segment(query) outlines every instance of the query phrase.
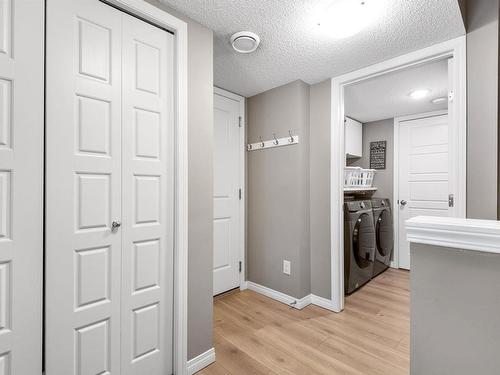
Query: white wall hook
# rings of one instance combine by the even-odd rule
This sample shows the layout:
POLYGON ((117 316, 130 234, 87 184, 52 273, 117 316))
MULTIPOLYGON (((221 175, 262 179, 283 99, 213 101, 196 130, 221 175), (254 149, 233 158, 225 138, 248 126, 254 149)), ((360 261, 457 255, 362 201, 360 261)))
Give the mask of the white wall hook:
POLYGON ((276 138, 275 134, 273 134, 273 139, 271 140, 263 141, 261 136, 260 138, 260 142, 256 143, 251 143, 247 144, 247 151, 253 151, 270 148, 286 146, 297 144, 299 143, 299 139, 298 135, 290 135, 290 137, 280 138, 276 138))

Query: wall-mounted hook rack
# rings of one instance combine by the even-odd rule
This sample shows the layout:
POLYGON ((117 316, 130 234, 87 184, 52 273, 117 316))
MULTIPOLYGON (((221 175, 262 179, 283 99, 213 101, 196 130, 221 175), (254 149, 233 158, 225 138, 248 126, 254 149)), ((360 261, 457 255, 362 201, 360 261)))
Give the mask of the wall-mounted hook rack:
POLYGON ((255 143, 247 144, 247 151, 253 151, 265 149, 270 148, 287 146, 297 144, 299 143, 299 135, 291 135, 291 133, 289 137, 277 138, 273 133, 273 139, 264 141, 262 141, 262 137, 260 137, 260 142, 255 143))

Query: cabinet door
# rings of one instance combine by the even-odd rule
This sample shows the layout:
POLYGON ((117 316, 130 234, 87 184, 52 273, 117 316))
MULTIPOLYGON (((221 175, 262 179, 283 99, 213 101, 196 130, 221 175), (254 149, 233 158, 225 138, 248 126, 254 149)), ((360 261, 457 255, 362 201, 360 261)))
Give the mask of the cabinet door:
POLYGON ((345 153, 348 158, 358 157, 362 157, 362 125, 361 123, 347 117, 345 119, 345 153))

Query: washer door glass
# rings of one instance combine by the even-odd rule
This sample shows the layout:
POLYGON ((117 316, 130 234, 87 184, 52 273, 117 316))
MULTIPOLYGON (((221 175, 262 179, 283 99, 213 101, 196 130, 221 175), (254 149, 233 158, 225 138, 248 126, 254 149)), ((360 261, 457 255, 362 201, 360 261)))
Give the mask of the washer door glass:
POLYGON ((393 223, 392 216, 389 210, 383 210, 380 214, 377 219, 376 226, 376 234, 377 248, 379 253, 383 256, 390 255, 392 251, 394 242, 393 223))
POLYGON ((360 268, 365 268, 371 265, 374 258, 374 230, 373 221, 370 214, 364 213, 357 220, 353 232, 353 251, 356 262, 360 268))

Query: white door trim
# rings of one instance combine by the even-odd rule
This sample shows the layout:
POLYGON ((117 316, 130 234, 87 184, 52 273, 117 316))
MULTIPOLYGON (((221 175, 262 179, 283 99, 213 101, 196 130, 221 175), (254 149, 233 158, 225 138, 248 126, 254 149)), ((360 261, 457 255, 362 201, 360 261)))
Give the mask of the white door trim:
POLYGON ((174 351, 174 375, 187 375, 187 324, 188 262, 188 133, 187 110, 187 55, 188 39, 187 24, 183 21, 148 3, 141 0, 108 0, 102 2, 107 2, 122 10, 149 21, 156 25, 173 32, 175 40, 174 55, 174 72, 176 80, 174 84, 175 138, 175 169, 174 188, 175 192, 174 223, 174 341, 173 345, 174 351))
MULTIPOLYGON (((394 228, 394 252, 393 259, 391 262, 391 267, 395 268, 399 268, 399 210, 397 204, 399 200, 399 135, 400 123, 402 122, 448 114, 448 110, 439 110, 441 111, 436 111, 410 115, 406 116, 396 117, 394 118, 393 141, 394 142, 393 149, 393 169, 394 167, 393 176, 393 193, 392 202, 393 210, 392 208, 394 228)), ((457 201, 457 208, 460 212, 459 204, 457 201)), ((465 202, 459 202, 461 204, 465 205, 465 202)), ((450 140, 450 143, 455 141, 457 140, 450 140)))
POLYGON ((465 35, 457 38, 441 43, 370 66, 350 73, 333 78, 331 82, 332 98, 331 137, 331 277, 332 303, 339 313, 344 307, 343 214, 343 171, 345 164, 343 119, 344 115, 344 86, 391 72, 418 65, 424 63, 452 57, 453 61, 449 66, 450 88, 454 93, 454 99, 449 104, 449 122, 457 125, 457 137, 456 142, 459 168, 457 202, 461 202, 461 211, 457 210, 459 216, 465 216, 466 188, 466 64, 466 40, 465 35))
POLYGON ((239 258, 241 262, 241 270, 239 278, 240 290, 246 289, 246 262, 245 239, 245 211, 246 203, 245 166, 245 147, 246 127, 245 104, 245 98, 241 96, 215 86, 213 93, 239 102, 239 115, 240 119, 239 136, 239 184, 241 191, 241 200, 239 200, 239 221, 238 225, 239 229, 239 258))

